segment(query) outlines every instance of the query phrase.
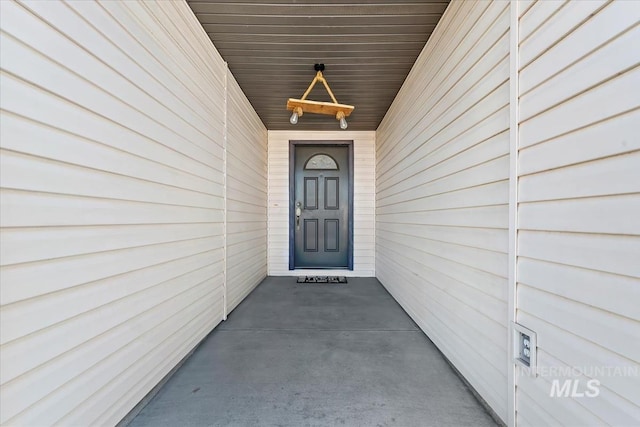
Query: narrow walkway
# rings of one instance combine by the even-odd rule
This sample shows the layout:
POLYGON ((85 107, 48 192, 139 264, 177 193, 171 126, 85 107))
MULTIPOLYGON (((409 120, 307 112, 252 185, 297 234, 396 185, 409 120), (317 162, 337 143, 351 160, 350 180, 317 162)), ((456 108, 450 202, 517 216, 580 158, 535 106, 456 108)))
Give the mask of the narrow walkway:
POLYGON ((265 280, 204 342, 133 421, 131 426, 400 426, 496 426, 493 421, 449 366, 438 351, 375 278, 350 278, 348 284, 297 284, 295 278, 271 277, 265 280))

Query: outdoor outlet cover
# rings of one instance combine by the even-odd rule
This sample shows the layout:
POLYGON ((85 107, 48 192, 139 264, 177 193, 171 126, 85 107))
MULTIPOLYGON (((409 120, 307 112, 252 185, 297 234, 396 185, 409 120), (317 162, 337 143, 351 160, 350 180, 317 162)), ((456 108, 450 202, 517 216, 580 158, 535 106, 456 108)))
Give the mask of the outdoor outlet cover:
POLYGON ((517 323, 513 323, 513 329, 514 337, 513 335, 514 352, 513 352, 515 361, 525 367, 530 369, 534 372, 536 372, 537 358, 537 334, 533 331, 517 323))

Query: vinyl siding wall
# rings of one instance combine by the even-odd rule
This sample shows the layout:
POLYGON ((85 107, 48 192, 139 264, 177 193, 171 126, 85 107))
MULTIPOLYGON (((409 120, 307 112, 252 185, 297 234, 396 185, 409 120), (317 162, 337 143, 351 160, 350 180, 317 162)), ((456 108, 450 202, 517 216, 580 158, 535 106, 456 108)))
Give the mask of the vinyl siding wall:
POLYGON ((635 94, 640 86, 640 56, 636 47, 640 32, 640 3, 628 1, 512 1, 519 30, 510 47, 510 5, 506 2, 452 1, 377 132, 376 275, 500 417, 507 422, 513 419, 507 402, 515 396, 516 425, 635 425, 640 418, 640 311, 636 304, 639 298, 640 210, 640 98, 635 94), (515 388, 507 380, 512 351, 507 347, 511 306, 516 313, 515 320, 538 333, 538 377, 516 370, 515 388), (579 379, 579 392, 584 392, 589 378, 601 381, 598 398, 550 398, 553 379, 579 379), (509 256, 509 215, 516 217, 513 229, 518 248, 509 256), (549 373, 565 368, 579 368, 585 375, 559 377, 549 373), (510 55, 516 55, 513 70, 519 92, 510 92, 510 55), (508 266, 515 266, 514 291, 509 293, 508 266), (623 368, 617 375, 593 374, 595 369, 623 368), (516 168, 508 166, 512 148, 516 151, 516 168), (516 181, 510 192, 508 178, 516 181), (516 116, 508 113, 516 105, 516 116), (507 210, 510 199, 515 210, 507 210))
POLYGON ((517 421, 519 426, 560 425, 637 425, 640 419, 640 52, 640 3, 635 1, 592 1, 552 2, 540 1, 520 12, 520 60, 519 211, 517 313, 518 322, 537 332, 539 376, 517 375, 517 421), (579 397, 551 398, 549 394, 554 379, 579 379, 579 392, 585 392, 587 380, 596 379, 601 383, 598 398, 579 397), (553 370, 574 367, 585 375, 569 376, 544 374, 553 370), (617 375, 601 375, 594 368, 617 367, 626 369, 617 375))
MULTIPOLYGON (((1 15, 1 229, 0 392, 2 396, 1 423, 9 425, 114 425, 154 387, 224 316, 225 136, 229 145, 229 212, 238 220, 253 224, 266 205, 264 169, 247 174, 233 161, 245 149, 244 160, 253 164, 265 158, 265 131, 231 80, 229 133, 225 132, 225 66, 185 2, 1 2, 1 15), (243 207, 244 197, 231 183, 251 180, 253 187, 245 191, 252 207, 243 207), (252 212, 242 218, 236 212, 252 212)), ((265 272, 264 263, 257 262, 245 276, 228 267, 230 301, 236 304, 265 272)), ((230 234, 227 258, 237 263, 236 246, 249 239, 265 242, 257 224, 251 237, 230 234)), ((264 245, 257 242, 254 257, 260 260, 264 245)), ((242 226, 230 220, 229 231, 242 226)))
POLYGON ((228 96, 227 105, 228 127, 226 166, 226 207, 227 211, 226 232, 227 310, 231 311, 267 276, 267 131, 232 75, 228 74, 228 96))
POLYGON ((494 410, 505 419, 507 414, 507 317, 509 158, 509 2, 453 1, 417 61, 377 132, 376 203, 376 276, 494 410))
POLYGON ((351 131, 333 131, 317 132, 299 131, 295 132, 285 131, 268 131, 269 198, 268 207, 269 224, 268 229, 269 275, 278 276, 316 274, 326 275, 330 274, 365 277, 373 277, 375 273, 375 218, 375 132, 351 131), (318 140, 323 141, 340 140, 353 140, 354 144, 354 271, 340 270, 289 270, 289 140, 318 140))

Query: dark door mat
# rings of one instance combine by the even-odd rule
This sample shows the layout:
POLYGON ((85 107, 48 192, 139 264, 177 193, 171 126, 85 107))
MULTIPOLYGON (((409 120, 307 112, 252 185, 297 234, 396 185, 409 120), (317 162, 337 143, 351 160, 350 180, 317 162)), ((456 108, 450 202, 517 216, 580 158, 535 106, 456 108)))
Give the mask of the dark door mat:
POLYGON ((297 279, 297 283, 348 283, 346 276, 299 276, 297 279))

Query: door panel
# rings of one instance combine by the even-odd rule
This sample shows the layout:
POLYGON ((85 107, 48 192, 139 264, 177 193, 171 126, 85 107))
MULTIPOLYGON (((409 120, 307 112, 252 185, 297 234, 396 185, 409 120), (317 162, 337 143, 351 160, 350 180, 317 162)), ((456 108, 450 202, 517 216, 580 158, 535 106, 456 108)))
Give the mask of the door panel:
POLYGON ((328 210, 334 210, 339 209, 339 177, 332 178, 325 178, 325 201, 324 208, 328 210))
POLYGON ((335 252, 339 251, 339 219, 325 219, 325 227, 324 229, 325 233, 324 237, 325 241, 325 251, 331 252, 335 252))
POLYGON ((303 224, 304 232, 303 230, 304 238, 304 252, 318 252, 318 219, 304 219, 303 224))
POLYGON ((341 145, 305 145, 295 145, 294 151, 293 192, 293 210, 299 209, 300 217, 294 214, 293 241, 294 247, 292 252, 294 259, 293 268, 348 268, 350 259, 349 225, 350 211, 349 200, 350 170, 349 146, 341 145))
POLYGON ((312 210, 318 208, 318 179, 315 177, 304 177, 304 209, 312 210))

